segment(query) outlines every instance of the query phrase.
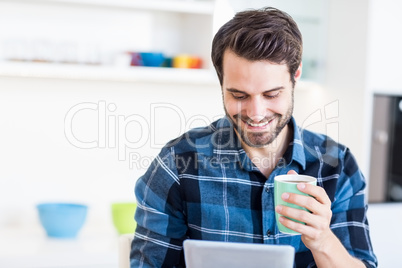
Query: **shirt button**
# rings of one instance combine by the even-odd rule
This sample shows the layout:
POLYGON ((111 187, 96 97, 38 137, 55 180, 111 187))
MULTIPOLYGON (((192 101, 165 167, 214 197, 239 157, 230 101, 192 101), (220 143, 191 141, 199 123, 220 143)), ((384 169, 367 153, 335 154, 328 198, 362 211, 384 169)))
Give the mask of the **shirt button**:
POLYGON ((272 233, 270 229, 269 228, 266 232, 266 234, 268 237, 271 236, 272 233))
POLYGON ((270 192, 270 188, 268 187, 266 187, 265 190, 268 194, 270 192))

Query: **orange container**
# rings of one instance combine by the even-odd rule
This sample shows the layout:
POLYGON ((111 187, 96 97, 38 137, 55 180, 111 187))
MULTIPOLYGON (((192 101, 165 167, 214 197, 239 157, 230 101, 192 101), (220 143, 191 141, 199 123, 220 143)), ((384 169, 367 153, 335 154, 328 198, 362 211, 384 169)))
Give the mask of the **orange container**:
POLYGON ((202 59, 199 57, 186 54, 182 54, 174 57, 173 60, 172 66, 175 68, 183 68, 200 69, 202 66, 202 59))

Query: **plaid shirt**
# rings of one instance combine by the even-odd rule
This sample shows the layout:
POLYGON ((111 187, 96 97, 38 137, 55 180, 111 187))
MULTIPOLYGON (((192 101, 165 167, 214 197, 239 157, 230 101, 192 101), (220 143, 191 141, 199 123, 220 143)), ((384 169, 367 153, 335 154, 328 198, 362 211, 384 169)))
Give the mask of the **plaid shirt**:
POLYGON ((377 267, 377 259, 372 250, 366 213, 367 205, 365 201, 365 180, 349 150, 326 136, 299 129, 292 117, 290 124, 294 131, 294 139, 268 179, 255 166, 242 148, 230 122, 224 117, 207 127, 191 130, 165 146, 146 172, 136 183, 135 191, 138 205, 135 216, 137 227, 131 250, 131 267, 185 267, 182 243, 186 238, 208 240, 273 244, 291 244, 296 250, 295 267, 314 267, 315 263, 311 252, 303 243, 300 235, 291 235, 280 233, 275 221, 273 188, 275 175, 285 174, 290 170, 316 177, 318 185, 324 188, 332 202, 332 218, 330 227, 351 255, 363 260, 368 267, 377 267))

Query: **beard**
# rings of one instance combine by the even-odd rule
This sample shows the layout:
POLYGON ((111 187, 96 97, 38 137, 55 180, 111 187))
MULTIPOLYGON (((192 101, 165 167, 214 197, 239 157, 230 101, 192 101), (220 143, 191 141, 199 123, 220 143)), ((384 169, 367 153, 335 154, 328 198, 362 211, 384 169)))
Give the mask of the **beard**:
POLYGON ((247 130, 247 122, 253 122, 253 120, 247 116, 242 116, 241 114, 237 114, 232 117, 228 113, 225 106, 225 111, 226 115, 232 123, 236 132, 244 143, 251 147, 260 148, 264 147, 273 143, 281 132, 289 122, 291 119, 293 111, 293 95, 292 98, 291 105, 284 115, 279 114, 275 114, 271 117, 260 120, 260 122, 270 122, 267 129, 263 131, 251 131, 247 130), (242 129, 241 124, 243 122, 244 127, 242 129))

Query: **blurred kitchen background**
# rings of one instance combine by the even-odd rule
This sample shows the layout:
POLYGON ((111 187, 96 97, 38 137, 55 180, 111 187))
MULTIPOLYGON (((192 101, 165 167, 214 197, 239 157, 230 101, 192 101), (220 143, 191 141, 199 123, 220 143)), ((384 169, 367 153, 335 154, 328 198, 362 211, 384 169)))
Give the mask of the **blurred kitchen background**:
POLYGON ((303 76, 295 91, 295 119, 305 128, 325 133, 351 149, 369 183, 368 199, 372 213, 374 250, 378 251, 381 267, 393 267, 390 263, 402 263, 396 256, 402 248, 402 238, 390 246, 384 228, 393 236, 402 222, 402 143, 402 90, 399 77, 402 41, 399 33, 401 2, 389 0, 247 0, 0 0, 0 267, 56 267, 62 257, 68 267, 117 267, 117 235, 111 217, 111 204, 115 202, 135 202, 133 191, 135 183, 164 144, 190 128, 206 125, 223 115, 220 87, 210 60, 211 41, 216 30, 237 11, 252 7, 273 6, 288 12, 299 23, 304 39, 303 76), (89 206, 86 222, 78 238, 71 240, 48 239, 40 225, 36 205, 42 202, 66 202, 83 203, 89 206), (145 62, 146 55, 154 57, 155 62, 145 62), (384 227, 389 218, 393 221, 384 227), (387 243, 386 251, 381 243, 387 243))

